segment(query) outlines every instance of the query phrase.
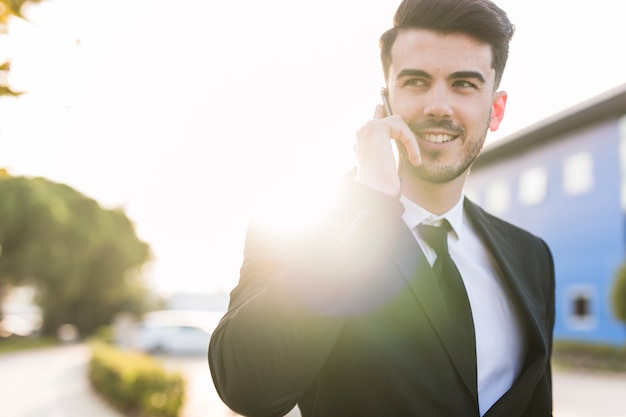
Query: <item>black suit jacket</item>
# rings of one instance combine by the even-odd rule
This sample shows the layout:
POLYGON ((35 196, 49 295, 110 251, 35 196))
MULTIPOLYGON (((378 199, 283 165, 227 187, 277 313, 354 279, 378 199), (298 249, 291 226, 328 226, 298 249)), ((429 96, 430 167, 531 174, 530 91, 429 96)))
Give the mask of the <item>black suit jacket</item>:
MULTIPOLYGON (((403 209, 398 200, 351 183, 336 211, 326 221, 298 234, 282 234, 253 227, 249 230, 239 284, 232 292, 229 310, 212 336, 209 351, 209 362, 216 387, 223 401, 237 412, 247 416, 282 416, 298 403, 303 416, 344 417, 390 416, 461 417, 479 416, 476 381, 468 376, 475 365, 464 360, 429 265, 411 232, 401 219, 403 209)), ((554 271, 551 253, 543 241, 527 232, 488 214, 467 199, 464 203, 465 211, 499 265, 511 298, 517 305, 528 333, 527 355, 521 373, 512 387, 487 413, 486 417, 546 417, 552 415, 550 360, 554 319, 554 271)))

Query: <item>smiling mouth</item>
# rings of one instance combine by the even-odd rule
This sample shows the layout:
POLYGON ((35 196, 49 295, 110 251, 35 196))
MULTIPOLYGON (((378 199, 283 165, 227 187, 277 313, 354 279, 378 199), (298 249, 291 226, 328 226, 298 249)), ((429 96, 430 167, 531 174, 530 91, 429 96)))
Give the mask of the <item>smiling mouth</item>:
POLYGON ((448 142, 456 138, 457 136, 450 135, 444 134, 424 134, 419 136, 427 142, 431 143, 435 143, 438 144, 448 142))
POLYGON ((460 126, 448 119, 436 120, 430 119, 429 119, 409 123, 409 127, 416 136, 425 142, 433 144, 442 144, 450 142, 464 135, 466 131, 460 126))

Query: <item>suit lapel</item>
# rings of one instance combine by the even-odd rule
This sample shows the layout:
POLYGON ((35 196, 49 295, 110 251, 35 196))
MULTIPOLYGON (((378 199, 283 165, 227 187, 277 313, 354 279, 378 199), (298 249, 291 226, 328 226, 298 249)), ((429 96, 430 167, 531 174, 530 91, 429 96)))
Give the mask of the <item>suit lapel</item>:
POLYGON ((487 413, 485 417, 493 417, 500 416, 513 417, 520 416, 524 409, 518 405, 525 401, 543 373, 545 368, 544 362, 547 355, 548 349, 545 335, 541 325, 542 319, 539 315, 542 310, 533 296, 532 292, 523 275, 524 268, 520 264, 525 248, 516 243, 515 239, 511 237, 505 224, 487 215, 482 209, 465 199, 465 209, 467 214, 501 269, 504 280, 510 289, 513 297, 517 302, 530 336, 527 356, 520 375, 514 384, 487 413))
POLYGON ((503 227, 503 223, 494 220, 481 209, 466 199, 464 207, 470 219, 502 271, 503 278, 513 294, 513 298, 517 301, 532 336, 540 342, 545 338, 541 329, 541 319, 538 315, 542 309, 537 305, 534 297, 524 278, 521 274, 524 269, 520 264, 521 260, 520 254, 524 252, 525 248, 517 246, 515 240, 509 236, 507 230, 503 227))
POLYGON ((397 246, 390 249, 389 254, 394 260, 400 269, 409 287, 419 302, 424 312, 458 372, 473 397, 477 400, 477 386, 475 366, 475 357, 473 361, 467 359, 467 354, 463 350, 456 331, 439 290, 438 284, 429 263, 411 231, 403 224, 396 242, 397 246))

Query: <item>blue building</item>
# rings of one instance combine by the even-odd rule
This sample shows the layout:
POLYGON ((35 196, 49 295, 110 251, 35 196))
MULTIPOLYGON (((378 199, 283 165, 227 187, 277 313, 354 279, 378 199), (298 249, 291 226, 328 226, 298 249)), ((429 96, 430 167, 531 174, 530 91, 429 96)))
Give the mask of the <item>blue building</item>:
POLYGON ((544 238, 552 249, 555 260, 556 278, 556 309, 555 340, 572 340, 617 345, 624 345, 626 338, 626 328, 612 316, 610 294, 617 270, 626 260, 626 84, 611 91, 563 112, 486 147, 474 166, 467 187, 467 195, 491 212, 544 238))

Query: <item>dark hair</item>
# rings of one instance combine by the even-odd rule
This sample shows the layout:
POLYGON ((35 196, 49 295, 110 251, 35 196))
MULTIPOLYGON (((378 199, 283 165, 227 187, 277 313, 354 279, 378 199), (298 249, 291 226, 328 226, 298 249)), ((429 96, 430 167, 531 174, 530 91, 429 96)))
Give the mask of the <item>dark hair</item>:
POLYGON ((489 0, 403 0, 396 12, 394 18, 394 27, 385 32, 380 38, 381 58, 385 79, 388 79, 391 62, 391 49, 399 32, 404 29, 424 29, 444 34, 458 33, 467 35, 482 42, 489 44, 492 50, 492 66, 495 71, 495 87, 499 85, 507 61, 509 50, 509 44, 515 29, 504 11, 489 0))

